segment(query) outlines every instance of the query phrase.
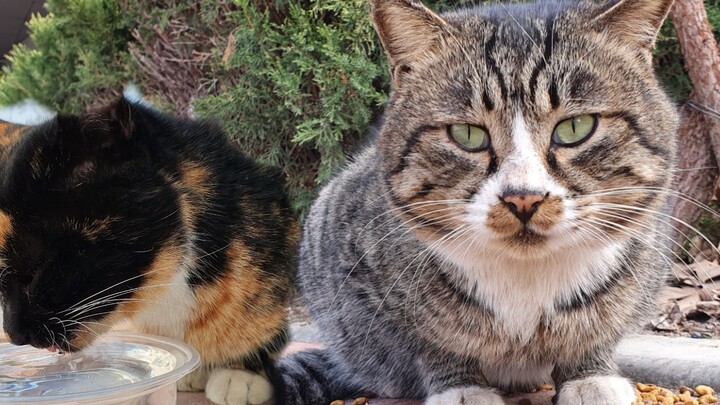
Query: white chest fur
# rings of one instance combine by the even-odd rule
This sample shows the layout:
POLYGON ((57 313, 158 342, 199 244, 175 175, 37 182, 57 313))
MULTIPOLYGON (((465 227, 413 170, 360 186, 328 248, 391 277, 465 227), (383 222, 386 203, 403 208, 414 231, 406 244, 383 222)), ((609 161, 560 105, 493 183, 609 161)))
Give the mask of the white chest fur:
POLYGON ((438 250, 450 261, 457 265, 464 274, 468 284, 468 290, 473 291, 476 298, 488 308, 492 309, 495 318, 504 329, 505 333, 524 341, 530 340, 542 315, 552 315, 558 302, 569 302, 580 292, 592 292, 609 279, 612 273, 611 269, 619 265, 621 244, 594 249, 578 246, 570 247, 562 252, 556 252, 543 258, 529 259, 520 259, 507 255, 473 253, 483 251, 481 246, 459 249, 449 244, 438 250), (464 254, 457 254, 458 250, 464 254))
POLYGON ((143 310, 132 316, 132 322, 143 332, 160 335, 183 341, 185 328, 193 309, 195 299, 191 289, 187 282, 185 272, 178 272, 167 285, 156 287, 157 293, 153 295, 153 300, 142 304, 143 310))

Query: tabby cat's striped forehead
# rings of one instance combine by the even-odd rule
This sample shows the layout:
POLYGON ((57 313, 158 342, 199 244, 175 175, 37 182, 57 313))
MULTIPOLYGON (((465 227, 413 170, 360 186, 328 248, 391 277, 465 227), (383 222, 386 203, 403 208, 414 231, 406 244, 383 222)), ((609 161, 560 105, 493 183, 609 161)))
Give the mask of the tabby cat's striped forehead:
MULTIPOLYGON (((658 30, 672 1, 666 0, 624 0, 603 4, 591 2, 545 2, 479 7, 438 15, 414 0, 374 0, 373 19, 388 55, 393 81, 393 91, 379 139, 379 150, 389 192, 395 206, 442 200, 486 200, 486 204, 496 204, 499 196, 519 190, 532 190, 535 194, 564 200, 554 210, 558 223, 571 199, 618 187, 662 187, 668 184, 675 154, 674 133, 678 124, 675 109, 659 85, 652 70, 651 51, 658 30), (560 123, 581 116, 592 136, 569 147, 557 143, 554 132, 560 123), (487 134, 486 146, 470 152, 453 141, 448 129, 457 124, 468 125, 487 134)), ((653 207, 663 202, 656 195, 634 196, 653 207)))

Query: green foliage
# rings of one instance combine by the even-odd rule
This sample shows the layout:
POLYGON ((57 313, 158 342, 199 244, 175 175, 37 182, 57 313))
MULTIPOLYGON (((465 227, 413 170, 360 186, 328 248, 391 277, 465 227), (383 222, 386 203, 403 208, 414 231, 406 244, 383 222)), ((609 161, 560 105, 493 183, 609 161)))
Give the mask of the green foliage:
POLYGON ((223 92, 200 100, 196 104, 199 113, 218 117, 246 150, 250 150, 264 162, 282 167, 286 172, 296 208, 302 209, 310 202, 315 184, 328 180, 344 161, 346 152, 362 138, 373 113, 385 100, 386 66, 381 61, 381 51, 376 41, 368 16, 367 2, 363 0, 334 0, 291 2, 281 11, 282 19, 277 21, 271 10, 258 7, 250 0, 236 0, 237 11, 226 17, 236 27, 233 33, 237 46, 231 57, 217 61, 219 69, 212 74, 222 84, 229 83, 223 92))
POLYGON ((111 89, 116 91, 127 76, 126 67, 129 61, 124 50, 128 41, 127 24, 114 0, 48 0, 46 4, 49 14, 45 17, 34 15, 29 23, 32 39, 36 47, 32 49, 22 45, 15 45, 8 57, 13 67, 3 69, 3 74, 0 78, 0 105, 11 104, 30 97, 61 112, 77 112, 84 106, 94 103, 96 95, 111 89))

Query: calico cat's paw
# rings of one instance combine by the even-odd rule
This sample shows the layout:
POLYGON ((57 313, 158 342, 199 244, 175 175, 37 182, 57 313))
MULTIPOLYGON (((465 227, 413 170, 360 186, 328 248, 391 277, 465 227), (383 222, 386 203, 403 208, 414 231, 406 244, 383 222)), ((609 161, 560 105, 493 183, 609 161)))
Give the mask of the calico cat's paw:
POLYGON ((205 388, 206 395, 208 399, 218 404, 225 405, 256 405, 261 404, 271 399, 273 390, 271 385, 268 380, 261 376, 244 370, 222 369, 214 369, 211 373, 205 388))
POLYGON ((636 397, 634 389, 628 380, 617 376, 595 376, 566 382, 559 391, 557 405, 629 405, 633 403, 636 397))
POLYGON ((425 400, 424 405, 458 405, 462 404, 467 405, 504 405, 503 399, 497 394, 487 388, 477 387, 464 387, 462 388, 454 388, 431 396, 425 400))

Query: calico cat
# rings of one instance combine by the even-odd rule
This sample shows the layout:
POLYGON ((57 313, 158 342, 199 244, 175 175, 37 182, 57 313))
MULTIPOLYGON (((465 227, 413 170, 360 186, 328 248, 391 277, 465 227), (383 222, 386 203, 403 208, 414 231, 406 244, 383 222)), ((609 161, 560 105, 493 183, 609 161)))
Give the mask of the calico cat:
POLYGON ((104 109, 81 116, 60 116, 34 128, 0 124, 0 280, 5 330, 12 343, 65 351, 80 351, 117 322, 128 319, 139 331, 182 340, 199 350, 203 366, 179 384, 182 390, 205 390, 209 399, 220 404, 257 404, 268 400, 273 392, 268 381, 275 359, 288 341, 286 311, 294 264, 294 252, 299 231, 288 204, 279 174, 248 160, 215 124, 207 121, 178 119, 124 99, 104 109))
POLYGON ((658 252, 663 236, 657 212, 664 204, 675 160, 677 119, 675 107, 661 89, 652 70, 651 52, 659 29, 671 6, 671 0, 618 0, 599 4, 589 0, 482 6, 438 15, 416 0, 372 0, 372 17, 390 64, 393 90, 377 138, 323 189, 307 217, 299 252, 298 283, 327 349, 301 352, 281 361, 278 367, 286 384, 288 404, 319 404, 365 392, 384 397, 424 398, 426 405, 484 405, 504 403, 496 390, 516 391, 555 381, 557 405, 629 405, 635 398, 631 383, 620 376, 612 358, 617 341, 650 308, 670 266, 658 252))

